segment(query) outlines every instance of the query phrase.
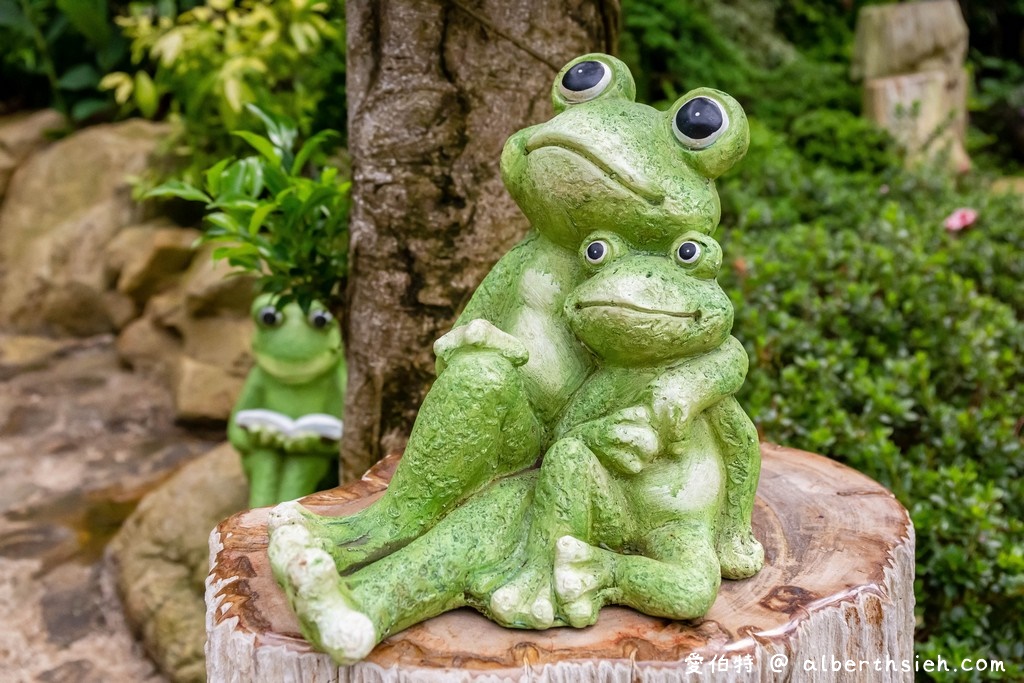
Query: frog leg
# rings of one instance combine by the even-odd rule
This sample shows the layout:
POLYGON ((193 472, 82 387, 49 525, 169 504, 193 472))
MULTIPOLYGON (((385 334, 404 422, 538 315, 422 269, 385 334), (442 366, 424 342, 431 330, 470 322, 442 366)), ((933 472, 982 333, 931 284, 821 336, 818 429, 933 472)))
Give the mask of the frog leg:
POLYGON ((751 526, 751 518, 760 468, 760 452, 757 431, 749 418, 734 398, 730 397, 707 409, 706 416, 720 444, 727 478, 725 499, 720 512, 717 550, 723 577, 731 579, 747 578, 758 572, 764 565, 764 549, 754 536, 751 526))
POLYGON ((271 516, 271 527, 297 523, 305 525, 335 559, 341 569, 355 569, 401 547, 423 534, 461 501, 499 477, 522 470, 534 463, 540 453, 542 428, 533 411, 518 369, 498 352, 487 349, 468 349, 454 353, 422 404, 407 447, 387 491, 376 503, 352 516, 335 518, 321 517, 294 506, 271 516))
POLYGON ((555 540, 568 534, 589 539, 597 533, 600 542, 621 546, 622 535, 631 522, 625 512, 628 508, 621 494, 621 486, 589 447, 580 439, 569 437, 558 440, 546 453, 540 471, 527 547, 527 562, 514 579, 492 594, 490 610, 502 624, 530 628, 547 628, 555 622, 552 566, 555 556, 555 540))
POLYGON ((344 665, 365 657, 376 643, 394 633, 440 613, 469 604, 486 612, 486 596, 521 563, 524 545, 522 529, 532 502, 536 471, 502 479, 466 502, 423 536, 386 557, 344 577, 340 576, 331 557, 319 547, 307 528, 300 525, 286 525, 271 532, 268 550, 273 570, 299 620, 301 630, 308 640, 344 665))
POLYGON ((712 531, 707 522, 680 521, 666 525, 646 534, 642 543, 643 555, 625 555, 591 545, 571 536, 562 537, 557 544, 555 568, 555 585, 568 619, 591 624, 597 617, 596 610, 603 604, 623 604, 649 615, 680 619, 691 619, 705 615, 716 598, 721 579, 721 573, 716 553, 711 541, 712 531))
POLYGON ((291 500, 308 495, 316 491, 318 485, 326 476, 336 461, 335 456, 313 453, 303 453, 293 452, 285 455, 281 466, 280 479, 278 490, 279 497, 277 502, 291 500))
POLYGON ((278 487, 283 457, 281 453, 274 449, 266 448, 255 448, 247 453, 242 453, 242 463, 244 472, 249 483, 249 507, 254 508, 274 505, 282 500, 278 496, 278 487))

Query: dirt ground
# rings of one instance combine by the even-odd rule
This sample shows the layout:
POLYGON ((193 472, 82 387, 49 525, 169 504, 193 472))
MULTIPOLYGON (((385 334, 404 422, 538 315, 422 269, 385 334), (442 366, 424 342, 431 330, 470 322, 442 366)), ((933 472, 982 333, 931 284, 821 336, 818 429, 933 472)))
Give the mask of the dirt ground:
POLYGON ((159 381, 130 372, 119 364, 110 336, 61 341, 43 338, 0 335, 0 625, 0 680, 85 683, 155 682, 163 680, 131 634, 122 616, 116 593, 102 571, 104 546, 143 495, 180 467, 224 439, 220 428, 187 428, 174 424, 170 395, 159 381))

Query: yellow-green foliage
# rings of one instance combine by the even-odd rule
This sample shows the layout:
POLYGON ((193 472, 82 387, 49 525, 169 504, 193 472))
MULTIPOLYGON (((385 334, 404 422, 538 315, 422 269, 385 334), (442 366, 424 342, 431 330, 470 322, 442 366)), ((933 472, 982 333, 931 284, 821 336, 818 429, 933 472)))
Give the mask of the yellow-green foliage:
POLYGON ((135 73, 117 72, 106 75, 100 86, 114 91, 117 102, 150 117, 163 114, 165 107, 180 124, 183 152, 190 153, 193 171, 203 167, 212 159, 240 149, 228 132, 253 125, 253 117, 243 115, 245 105, 252 104, 271 115, 281 115, 295 120, 303 136, 313 131, 318 112, 326 99, 338 96, 333 89, 343 92, 344 54, 343 4, 332 0, 240 0, 210 0, 173 18, 144 12, 117 20, 131 41, 132 61, 141 68, 135 73))

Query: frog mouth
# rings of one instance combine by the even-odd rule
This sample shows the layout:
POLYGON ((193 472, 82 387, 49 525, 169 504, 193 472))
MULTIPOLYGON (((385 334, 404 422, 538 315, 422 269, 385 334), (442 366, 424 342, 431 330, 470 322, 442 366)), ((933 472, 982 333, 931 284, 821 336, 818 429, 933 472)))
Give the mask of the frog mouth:
POLYGON ((687 312, 661 310, 644 307, 636 304, 625 302, 610 301, 598 300, 599 301, 577 302, 574 307, 578 311, 588 308, 595 308, 599 307, 619 309, 624 309, 649 315, 658 315, 676 318, 687 318, 692 319, 696 322, 699 322, 702 316, 700 309, 687 312))
POLYGON ((652 204, 661 204, 664 200, 664 195, 646 187, 632 178, 630 174, 625 172, 595 155, 578 142, 567 137, 552 133, 542 132, 532 136, 525 145, 525 151, 526 155, 539 149, 552 147, 564 150, 582 158, 603 172, 608 179, 616 183, 652 204))

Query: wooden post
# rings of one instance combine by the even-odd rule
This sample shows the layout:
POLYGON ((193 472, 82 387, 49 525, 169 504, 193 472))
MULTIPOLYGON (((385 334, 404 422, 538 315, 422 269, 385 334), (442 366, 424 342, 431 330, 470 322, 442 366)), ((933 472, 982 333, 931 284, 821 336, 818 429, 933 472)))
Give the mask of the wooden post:
MULTIPOLYGON (((605 608, 595 626, 580 630, 564 628, 541 631, 505 630, 466 608, 451 612, 408 629, 382 642, 364 662, 341 668, 303 641, 283 594, 271 576, 267 556, 266 508, 245 512, 226 520, 211 534, 211 572, 207 580, 207 676, 212 683, 254 681, 496 681, 796 681, 909 681, 913 679, 914 533, 907 511, 885 488, 856 471, 818 455, 764 444, 762 472, 753 526, 766 551, 766 567, 755 577, 742 581, 724 581, 716 602, 706 618, 688 623, 648 617, 625 608, 605 608)), ((346 515, 371 503, 385 487, 398 461, 393 455, 375 466, 360 482, 305 498, 303 504, 321 514, 346 515)))

